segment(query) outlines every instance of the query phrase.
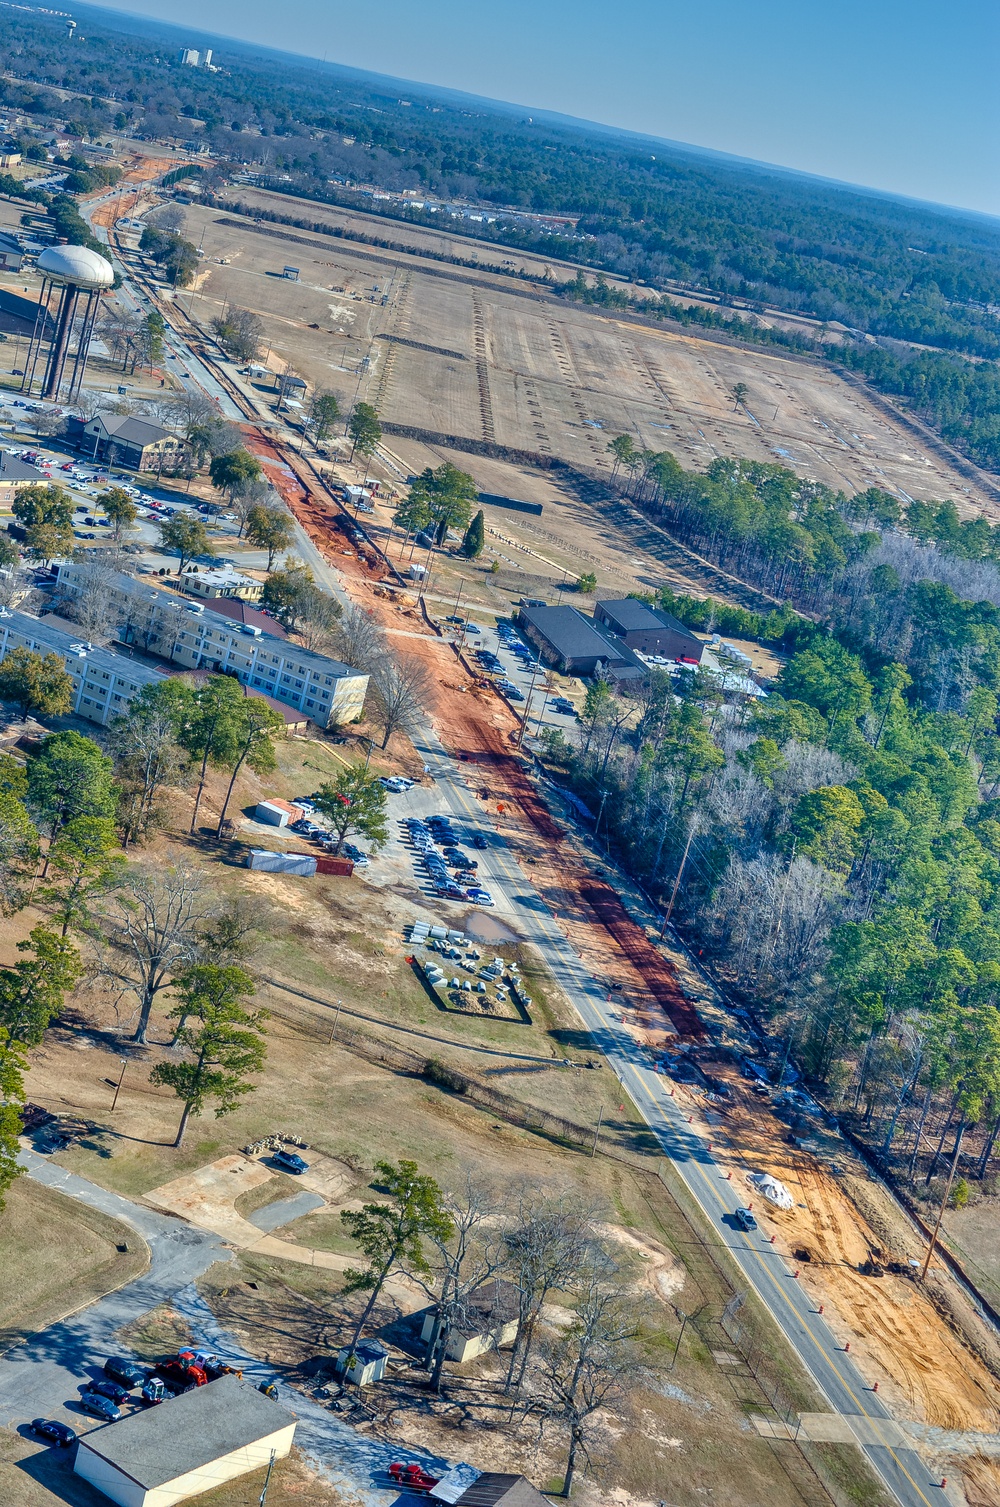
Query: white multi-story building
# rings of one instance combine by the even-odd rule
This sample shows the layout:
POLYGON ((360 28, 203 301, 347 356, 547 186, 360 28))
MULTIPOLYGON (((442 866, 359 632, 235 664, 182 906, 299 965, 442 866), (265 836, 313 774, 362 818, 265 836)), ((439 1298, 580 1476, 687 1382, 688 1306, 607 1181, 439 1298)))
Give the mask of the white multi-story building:
POLYGON ((80 640, 53 625, 42 622, 28 614, 0 608, 0 664, 14 648, 22 647, 43 655, 54 653, 61 659, 73 683, 72 711, 85 719, 105 725, 121 714, 144 686, 161 682, 164 678, 161 672, 109 650, 80 640))
MULTIPOLYGON (((108 610, 107 635, 188 669, 232 674, 245 685, 298 710, 320 727, 352 721, 362 714, 369 677, 338 661, 301 647, 248 624, 235 622, 197 602, 189 602, 144 580, 117 573, 101 573, 100 589, 108 610)), ((58 566, 58 591, 65 602, 91 588, 94 579, 85 564, 69 561, 58 566)))

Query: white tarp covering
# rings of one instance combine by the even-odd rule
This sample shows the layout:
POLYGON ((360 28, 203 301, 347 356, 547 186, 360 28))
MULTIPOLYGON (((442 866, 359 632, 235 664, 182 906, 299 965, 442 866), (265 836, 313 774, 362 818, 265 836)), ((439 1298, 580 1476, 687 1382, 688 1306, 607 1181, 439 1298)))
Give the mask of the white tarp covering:
POLYGON ((748 1174, 748 1182, 770 1203, 783 1210, 791 1210, 794 1206, 793 1199, 784 1184, 770 1174, 761 1172, 748 1174))

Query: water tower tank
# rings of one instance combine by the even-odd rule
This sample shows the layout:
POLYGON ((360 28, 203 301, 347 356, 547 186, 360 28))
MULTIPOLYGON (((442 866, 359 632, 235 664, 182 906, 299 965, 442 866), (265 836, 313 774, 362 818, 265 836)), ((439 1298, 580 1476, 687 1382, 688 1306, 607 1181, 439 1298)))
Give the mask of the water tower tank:
POLYGON ((51 282, 58 285, 68 285, 87 290, 98 290, 110 287, 114 280, 114 269, 107 259, 89 248, 76 245, 49 246, 37 258, 37 268, 51 282))

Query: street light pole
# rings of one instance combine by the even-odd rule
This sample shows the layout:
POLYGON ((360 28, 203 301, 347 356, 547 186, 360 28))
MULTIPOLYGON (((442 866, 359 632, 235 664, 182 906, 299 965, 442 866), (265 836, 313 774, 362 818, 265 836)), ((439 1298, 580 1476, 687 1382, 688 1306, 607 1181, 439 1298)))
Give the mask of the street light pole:
POLYGON ((119 1079, 116 1085, 111 1108, 112 1114, 115 1109, 127 1065, 127 1059, 121 1059, 121 1069, 119 1079))

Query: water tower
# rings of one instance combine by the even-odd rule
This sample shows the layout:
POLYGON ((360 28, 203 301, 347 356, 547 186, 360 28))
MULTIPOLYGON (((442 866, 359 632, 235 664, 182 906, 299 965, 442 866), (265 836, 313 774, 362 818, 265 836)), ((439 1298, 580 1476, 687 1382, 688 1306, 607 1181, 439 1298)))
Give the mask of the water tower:
POLYGON ((109 260, 92 250, 75 244, 47 247, 37 258, 37 268, 44 278, 34 327, 26 359, 22 390, 32 393, 36 370, 42 351, 46 353, 41 383, 41 397, 58 399, 63 384, 74 328, 78 320, 76 350, 74 355, 67 396, 69 403, 77 400, 81 388, 101 296, 114 282, 114 270, 109 260), (80 311, 81 295, 85 298, 81 316, 80 311), (51 309, 54 294, 56 307, 51 309))
POLYGON ((77 28, 77 23, 71 19, 66 21, 67 36, 69 40, 73 41, 77 28))

